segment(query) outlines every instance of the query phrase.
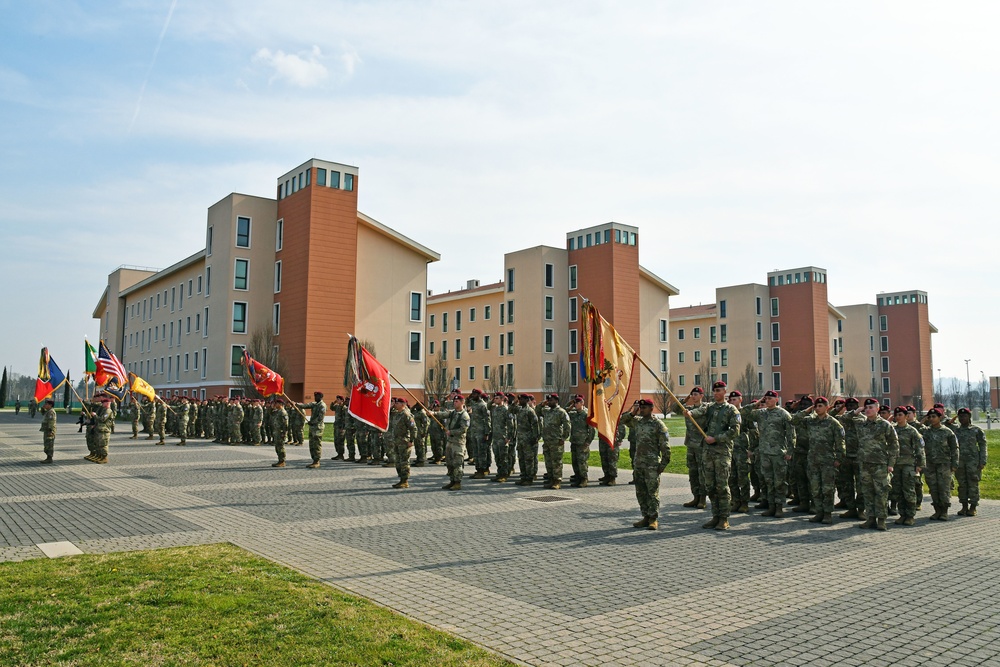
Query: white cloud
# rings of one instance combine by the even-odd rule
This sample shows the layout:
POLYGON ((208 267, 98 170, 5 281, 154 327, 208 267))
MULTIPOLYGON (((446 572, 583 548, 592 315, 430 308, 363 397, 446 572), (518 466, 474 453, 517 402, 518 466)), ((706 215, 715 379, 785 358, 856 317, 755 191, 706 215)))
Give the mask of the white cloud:
POLYGON ((253 63, 261 64, 273 71, 270 81, 283 80, 293 85, 304 88, 316 87, 325 81, 328 77, 329 73, 326 66, 320 60, 324 57, 319 47, 314 45, 311 50, 303 54, 288 54, 281 50, 274 52, 266 48, 259 49, 253 57, 253 63))

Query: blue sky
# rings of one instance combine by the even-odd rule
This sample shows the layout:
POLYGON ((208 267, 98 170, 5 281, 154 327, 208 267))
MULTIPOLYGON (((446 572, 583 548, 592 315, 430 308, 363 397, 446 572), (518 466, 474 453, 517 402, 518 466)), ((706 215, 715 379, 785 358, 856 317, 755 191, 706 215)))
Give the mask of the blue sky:
POLYGON ((360 166, 360 209, 443 254, 428 276, 434 291, 460 288, 467 279, 499 280, 504 252, 540 244, 561 246, 567 231, 613 220, 641 227, 641 263, 682 290, 674 306, 711 301, 715 286, 764 281, 767 270, 813 265, 828 269, 830 300, 837 305, 872 302, 879 291, 926 290, 935 325, 934 364, 946 376, 985 375, 1000 374, 996 212, 1000 177, 998 125, 1000 51, 997 3, 847 2, 629 2, 339 2, 43 1, 0 3, 5 19, 0 27, 1 265, 9 287, 0 297, 7 323, 0 335, 1 363, 33 374, 41 343, 77 375, 82 337, 98 334, 90 316, 111 271, 121 264, 165 267, 203 247, 206 208, 233 191, 272 196, 277 176, 313 156, 360 166))

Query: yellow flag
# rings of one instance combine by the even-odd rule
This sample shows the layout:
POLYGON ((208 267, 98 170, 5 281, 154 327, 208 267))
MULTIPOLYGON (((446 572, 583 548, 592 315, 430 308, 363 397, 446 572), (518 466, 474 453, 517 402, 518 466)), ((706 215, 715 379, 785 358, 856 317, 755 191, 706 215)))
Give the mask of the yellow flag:
POLYGON ((590 388, 588 422, 597 429, 600 439, 614 448, 616 430, 628 396, 637 354, 633 349, 601 315, 592 303, 585 301, 582 307, 583 342, 581 371, 590 388))
POLYGON ((155 389, 140 377, 133 373, 128 373, 131 379, 130 388, 133 393, 141 395, 151 401, 155 400, 155 389))

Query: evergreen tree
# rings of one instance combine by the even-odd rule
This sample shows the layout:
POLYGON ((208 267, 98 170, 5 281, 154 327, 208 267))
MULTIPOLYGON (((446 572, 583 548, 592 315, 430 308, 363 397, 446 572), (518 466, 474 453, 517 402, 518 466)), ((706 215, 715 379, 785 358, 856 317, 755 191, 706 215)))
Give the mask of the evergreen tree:
POLYGON ((2 378, 0 381, 0 408, 6 407, 6 405, 8 394, 8 380, 7 369, 8 368, 4 367, 2 378))

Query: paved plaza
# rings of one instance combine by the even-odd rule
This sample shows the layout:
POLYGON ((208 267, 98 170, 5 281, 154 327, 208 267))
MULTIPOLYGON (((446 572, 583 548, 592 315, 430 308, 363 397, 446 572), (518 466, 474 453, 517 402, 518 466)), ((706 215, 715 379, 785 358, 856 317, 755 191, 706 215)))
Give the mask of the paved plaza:
POLYGON ((913 528, 891 526, 888 533, 856 530, 852 520, 821 528, 792 513, 779 520, 737 514, 728 533, 700 529, 710 513, 680 507, 689 498, 686 476, 662 476, 660 531, 635 530, 630 523, 640 517, 627 470, 619 478, 619 486, 551 491, 466 479, 461 492, 440 491, 447 478, 443 466, 414 467, 409 491, 393 491, 394 469, 328 461, 334 450, 328 443, 321 470, 308 470, 308 448, 289 447, 289 468, 273 469, 274 448, 214 445, 192 439, 186 447, 130 439, 127 426, 113 436, 107 466, 85 462, 85 441, 70 417, 61 414, 54 465, 43 467, 39 420, 0 412, 0 560, 43 558, 49 553, 97 553, 229 542, 529 665, 1000 665, 1000 502, 984 502, 979 517, 929 524, 926 508, 913 528))

